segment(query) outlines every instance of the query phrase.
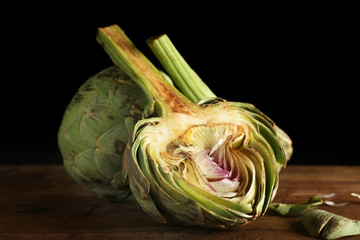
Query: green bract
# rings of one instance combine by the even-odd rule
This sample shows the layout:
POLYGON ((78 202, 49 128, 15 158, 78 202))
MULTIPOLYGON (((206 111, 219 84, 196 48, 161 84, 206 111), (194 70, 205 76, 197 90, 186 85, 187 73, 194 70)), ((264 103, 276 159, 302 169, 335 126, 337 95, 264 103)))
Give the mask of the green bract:
POLYGON ((356 235, 360 235, 360 220, 355 220, 351 219, 329 212, 319 209, 309 210, 309 211, 305 212, 301 220, 303 225, 310 234, 311 236, 318 237, 322 239, 337 239, 343 237, 356 235))
POLYGON ((319 206, 323 204, 323 200, 321 198, 313 197, 307 201, 307 202, 299 204, 295 204, 277 203, 271 203, 269 207, 274 210, 279 214, 282 216, 289 216, 287 217, 295 216, 299 216, 303 215, 306 211, 317 208, 319 206))
POLYGON ((114 201, 125 199, 131 195, 127 180, 123 180, 122 165, 122 158, 129 136, 132 132, 135 124, 141 117, 147 100, 141 91, 131 79, 122 71, 117 66, 113 66, 104 70, 87 80, 80 88, 66 109, 58 135, 58 142, 59 146, 67 173, 86 189, 101 198, 114 201))
MULTIPOLYGON (((190 99, 194 101, 210 96, 199 105, 192 102, 166 81, 161 74, 132 43, 118 26, 114 25, 109 27, 99 29, 98 40, 115 63, 121 67, 139 86, 152 104, 150 109, 154 109, 154 117, 141 120, 136 124, 127 146, 124 159, 124 166, 123 183, 129 178, 130 188, 140 208, 157 220, 164 222, 172 221, 177 223, 194 226, 196 225, 217 228, 242 225, 258 218, 264 214, 275 195, 279 181, 279 170, 284 167, 292 152, 291 141, 267 116, 250 104, 224 101, 214 97, 210 90, 204 92, 198 97, 194 88, 181 91, 188 96, 194 93, 190 99)), ((169 74, 177 85, 183 84, 170 70, 169 74)), ((185 83, 196 81, 191 77, 185 79, 185 83)))

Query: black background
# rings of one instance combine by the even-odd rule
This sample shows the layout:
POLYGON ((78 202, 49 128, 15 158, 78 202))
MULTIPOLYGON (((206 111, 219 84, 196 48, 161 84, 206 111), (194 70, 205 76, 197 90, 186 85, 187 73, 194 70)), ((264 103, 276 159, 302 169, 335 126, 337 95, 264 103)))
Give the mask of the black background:
POLYGON ((57 146, 56 138, 63 112, 80 85, 90 76, 113 64, 95 40, 97 28, 116 23, 122 27, 138 48, 158 66, 159 65, 144 41, 150 36, 166 33, 190 65, 214 92, 218 96, 231 101, 250 102, 263 111, 291 136, 294 146, 294 154, 290 164, 359 164, 357 136, 359 132, 358 101, 359 57, 357 32, 358 28, 355 24, 355 15, 323 10, 294 13, 290 10, 286 16, 274 14, 242 16, 242 12, 222 10, 211 12, 204 16, 184 11, 177 13, 142 14, 135 12, 114 17, 109 22, 91 21, 87 18, 69 19, 64 11, 55 17, 50 13, 38 20, 29 17, 22 21, 3 24, 2 38, 3 58, 7 61, 3 67, 1 81, 2 122, 1 141, 1 164, 56 164, 62 162, 57 146))

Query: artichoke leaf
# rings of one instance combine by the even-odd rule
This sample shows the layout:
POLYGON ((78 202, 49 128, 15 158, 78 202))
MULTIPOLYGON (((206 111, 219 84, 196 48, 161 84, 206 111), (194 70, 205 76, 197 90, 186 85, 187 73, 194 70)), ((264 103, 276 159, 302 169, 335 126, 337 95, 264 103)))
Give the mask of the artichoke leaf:
MULTIPOLYGON (((140 148, 141 151, 141 138, 137 138, 131 146, 130 151, 132 152, 128 155, 129 159, 129 171, 132 173, 129 176, 129 185, 132 193, 137 201, 138 206, 146 213, 158 221, 165 223, 167 222, 166 218, 163 215, 158 209, 150 194, 150 183, 142 171, 140 166, 138 162, 138 156, 139 158, 138 152, 140 148)), ((141 135, 141 132, 144 131, 144 128, 140 128, 140 131, 135 136, 141 135)), ((139 127, 140 124, 139 123, 135 126, 139 127)))
POLYGON ((254 137, 250 139, 247 144, 250 148, 249 149, 256 155, 264 161, 264 165, 266 174, 266 179, 265 200, 263 210, 265 212, 270 202, 274 197, 276 193, 275 189, 277 188, 278 180, 278 172, 274 161, 275 157, 273 152, 269 146, 269 145, 254 129, 253 131, 254 137))
POLYGON ((193 185, 187 181, 177 173, 174 173, 174 178, 176 183, 186 192, 195 199, 201 203, 205 206, 218 214, 228 218, 233 218, 233 215, 236 215, 247 218, 251 218, 252 216, 248 214, 252 212, 252 208, 247 204, 240 205, 232 202, 228 200, 217 196, 203 189, 193 185))
POLYGON ((260 133, 266 140, 269 144, 273 150, 275 155, 276 162, 282 166, 282 167, 286 167, 287 161, 286 155, 284 150, 278 139, 269 129, 269 128, 260 122, 258 124, 260 133))
MULTIPOLYGON (((202 225, 204 222, 204 217, 201 211, 199 204, 191 198, 185 195, 183 191, 179 187, 175 188, 165 180, 159 170, 162 167, 158 163, 151 158, 152 154, 148 154, 149 158, 148 161, 141 161, 142 165, 141 169, 144 174, 150 182, 151 190, 151 194, 156 204, 159 205, 159 209, 163 209, 164 214, 168 215, 165 217, 170 220, 178 223, 187 225, 189 222, 193 223, 197 225, 202 225)), ((139 153, 141 159, 146 159, 147 157, 142 151, 147 152, 146 147, 142 147, 144 148, 139 153)))
MULTIPOLYGON (((217 217, 216 218, 225 224, 226 224, 230 223, 231 225, 235 224, 236 220, 237 219, 235 215, 225 209, 224 207, 220 206, 214 202, 214 198, 212 195, 205 191, 192 185, 187 181, 182 178, 178 173, 174 172, 174 179, 178 186, 180 187, 188 194, 194 199, 199 202, 204 210, 211 213, 211 215, 216 215, 217 217)), ((251 217, 250 215, 249 218, 251 217)))
POLYGON ((318 237, 325 239, 335 239, 347 236, 351 236, 360 234, 360 220, 355 220, 344 217, 324 210, 318 209, 314 209, 305 212, 302 218, 302 223, 311 236, 318 237))
POLYGON ((275 203, 270 203, 269 209, 270 208, 276 211, 276 212, 282 216, 299 216, 303 215, 305 211, 316 208, 322 204, 323 203, 322 199, 314 197, 312 198, 311 198, 306 202, 299 204, 295 204, 275 203))
POLYGON ((96 166, 94 158, 95 158, 95 149, 88 149, 84 151, 75 156, 73 165, 74 171, 75 169, 74 174, 77 173, 75 176, 79 176, 80 177, 75 179, 80 183, 87 182, 89 186, 87 188, 95 186, 100 184, 106 184, 110 183, 110 180, 105 178, 102 174, 100 174, 96 166))

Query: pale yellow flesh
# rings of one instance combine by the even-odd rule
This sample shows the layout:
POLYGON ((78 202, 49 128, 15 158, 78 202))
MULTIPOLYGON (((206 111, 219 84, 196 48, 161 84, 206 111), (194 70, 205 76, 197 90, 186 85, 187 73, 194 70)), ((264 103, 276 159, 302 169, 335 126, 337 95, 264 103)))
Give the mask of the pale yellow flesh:
POLYGON ((146 137, 144 139, 146 145, 152 159, 156 159, 158 165, 162 167, 164 171, 173 171, 175 168, 186 180, 194 185, 233 202, 241 204, 253 204, 257 189, 257 179, 255 175, 257 164, 252 162, 250 155, 244 147, 251 137, 251 129, 247 126, 250 124, 245 116, 234 108, 230 112, 227 105, 221 108, 213 108, 209 111, 206 109, 201 109, 195 116, 186 114, 173 113, 157 125, 152 126, 147 129, 146 137), (231 170, 235 171, 234 176, 238 176, 237 183, 233 182, 231 186, 223 183, 229 180, 219 181, 214 181, 210 179, 205 175, 201 166, 195 161, 197 154, 205 151, 210 155, 219 154, 224 154, 224 158, 228 160, 228 165, 232 164, 231 170))

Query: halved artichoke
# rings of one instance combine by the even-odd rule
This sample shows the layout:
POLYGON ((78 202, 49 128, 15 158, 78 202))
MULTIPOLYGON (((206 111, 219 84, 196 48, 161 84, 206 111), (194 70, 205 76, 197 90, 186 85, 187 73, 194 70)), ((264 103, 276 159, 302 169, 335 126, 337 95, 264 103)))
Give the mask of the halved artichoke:
POLYGON ((157 220, 164 222, 170 221, 191 226, 195 225, 218 228, 243 225, 263 215, 274 197, 279 183, 279 169, 285 166, 291 152, 291 140, 267 116, 250 104, 222 101, 214 98, 206 101, 199 105, 193 103, 167 82, 159 72, 132 43, 118 26, 114 25, 109 27, 99 29, 98 40, 115 63, 119 65, 140 87, 153 105, 156 117, 141 120, 136 125, 126 149, 123 166, 130 166, 124 169, 123 181, 129 178, 130 188, 140 208, 157 220))
POLYGON ((203 225, 213 227, 223 227, 244 224, 261 216, 265 213, 270 201, 274 198, 278 185, 278 165, 284 166, 286 162, 286 157, 277 138, 277 134, 272 123, 260 112, 251 105, 229 102, 223 102, 205 107, 168 114, 163 118, 141 120, 135 127, 132 140, 129 144, 130 158, 130 186, 135 198, 142 209, 156 219, 166 222, 166 219, 185 224, 194 225, 203 225))

